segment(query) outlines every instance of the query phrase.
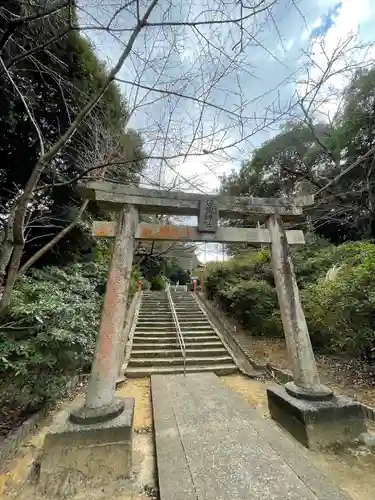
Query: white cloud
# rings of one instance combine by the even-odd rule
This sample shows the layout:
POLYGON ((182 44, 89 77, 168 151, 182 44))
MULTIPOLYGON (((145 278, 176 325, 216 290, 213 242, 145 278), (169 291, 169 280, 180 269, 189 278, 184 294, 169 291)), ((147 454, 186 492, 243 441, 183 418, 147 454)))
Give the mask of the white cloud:
MULTIPOLYGON (((375 19, 375 3, 371 0, 344 0, 333 18, 332 24, 326 23, 327 17, 322 16, 309 28, 309 37, 316 29, 318 33, 320 27, 326 28, 326 33, 312 39, 310 52, 314 66, 309 68, 309 81, 318 82, 327 67, 327 60, 336 52, 339 45, 350 39, 342 54, 336 61, 331 73, 337 72, 326 83, 321 89, 317 101, 323 101, 316 113, 321 114, 320 119, 326 119, 328 115, 331 119, 336 112, 341 91, 349 82, 352 76, 352 71, 340 72, 347 67, 356 63, 369 63, 374 59, 375 53, 374 49, 360 51, 356 49, 360 39, 366 42, 373 39, 372 27, 375 19), (358 37, 353 35, 358 31, 358 37)), ((339 3, 325 0, 324 4, 325 8, 331 9, 339 3)), ((296 88, 303 95, 307 88, 306 85, 300 85, 296 88)))
MULTIPOLYGON (((295 74, 301 63, 301 49, 307 49, 308 44, 313 45, 315 63, 323 65, 324 56, 316 40, 311 40, 311 33, 317 28, 321 28, 328 53, 332 52, 338 40, 343 39, 360 25, 360 37, 366 40, 374 39, 375 0, 342 0, 340 10, 334 11, 339 0, 299 0, 297 12, 290 2, 278 1, 273 12, 275 23, 264 23, 261 30, 254 29, 254 42, 244 48, 239 66, 231 66, 231 71, 210 90, 209 101, 235 112, 244 101, 244 115, 262 117, 268 107, 273 110, 273 102, 282 109, 287 106, 296 89, 295 74), (242 94, 239 99, 239 88, 242 94)), ((170 88, 173 81, 173 90, 193 96, 204 95, 216 69, 220 74, 223 67, 230 64, 225 57, 220 60, 215 54, 214 63, 205 64, 207 47, 201 38, 202 46, 197 43, 198 38, 189 30, 164 30, 154 41, 156 30, 145 30, 150 36, 139 39, 121 74, 125 79, 132 80, 140 65, 137 54, 145 61, 151 55, 154 62, 142 76, 142 84, 151 85, 158 78, 158 88, 170 88), (197 54, 201 55, 204 74, 191 66, 197 54), (166 48, 173 47, 168 63, 165 67, 162 56, 166 48), (186 72, 190 78, 185 79, 186 72)), ((247 120, 240 129, 232 116, 206 107, 202 121, 204 128, 201 141, 196 140, 193 145, 196 150, 205 147, 210 140, 220 145, 225 140, 228 145, 243 136, 250 137, 231 153, 235 162, 224 156, 213 158, 209 155, 188 157, 185 162, 173 159, 172 165, 188 182, 181 181, 181 189, 214 192, 219 186, 219 177, 249 157, 251 150, 278 132, 278 123, 266 126, 252 136, 251 132, 256 129, 255 121, 247 120), (233 137, 228 138, 228 130, 233 137), (211 135, 207 140, 208 131, 211 135)), ((142 132, 152 154, 158 156, 163 146, 164 133, 170 120, 171 126, 168 130, 167 155, 172 156, 186 150, 194 133, 199 114, 199 107, 197 103, 175 97, 163 97, 151 92, 145 105, 135 113, 131 126, 142 132)), ((112 62, 117 58, 120 47, 115 46, 113 40, 106 41, 97 38, 98 49, 112 62)), ((234 43, 229 34, 218 28, 216 36, 224 37, 219 44, 216 38, 210 39, 211 43, 225 48, 230 56, 235 56, 234 43)), ((332 85, 340 90, 346 82, 344 78, 337 77, 331 80, 332 85)), ((125 87, 128 102, 133 102, 135 87, 125 87)), ((322 110, 332 112, 337 104, 333 100, 323 106, 322 110)), ((174 14, 180 18, 179 8, 186 4, 179 0, 174 7, 174 14)), ((194 0, 191 5, 200 11, 205 2, 194 0)), ((166 182, 171 180, 172 172, 165 163, 166 182)), ((90 31, 89 36, 94 37, 96 31, 90 31)))

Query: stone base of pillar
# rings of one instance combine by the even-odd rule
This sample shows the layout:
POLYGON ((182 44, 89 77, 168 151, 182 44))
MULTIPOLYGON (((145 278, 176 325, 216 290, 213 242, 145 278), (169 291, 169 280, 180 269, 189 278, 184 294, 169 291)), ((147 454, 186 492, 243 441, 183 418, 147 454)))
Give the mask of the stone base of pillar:
POLYGON ((99 423, 87 425, 80 425, 68 420, 46 435, 41 463, 39 486, 40 492, 48 497, 56 496, 61 497, 72 495, 80 488, 87 486, 104 484, 121 477, 126 477, 130 472, 132 461, 132 434, 134 411, 134 399, 124 399, 124 411, 114 419, 99 423))
POLYGON ((125 406, 125 399, 115 398, 110 405, 94 408, 83 406, 82 407, 72 411, 70 415, 70 419, 73 423, 83 425, 95 424, 115 419, 118 416, 123 413, 125 406))
POLYGON ((282 386, 276 386, 267 390, 268 405, 271 417, 283 427, 306 447, 317 449, 355 441, 366 429, 363 411, 358 402, 342 396, 334 395, 331 399, 318 401, 298 399, 292 396, 282 386))

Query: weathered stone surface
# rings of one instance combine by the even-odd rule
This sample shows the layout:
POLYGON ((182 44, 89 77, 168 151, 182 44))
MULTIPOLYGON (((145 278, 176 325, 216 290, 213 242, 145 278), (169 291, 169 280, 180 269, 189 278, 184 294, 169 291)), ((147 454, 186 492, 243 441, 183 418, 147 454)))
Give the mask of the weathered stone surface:
POLYGON ((70 417, 71 422, 78 424, 89 425, 107 421, 115 418, 123 412, 124 408, 124 401, 121 399, 114 399, 113 402, 103 407, 88 408, 87 405, 72 411, 70 417))
POLYGON ((294 500, 348 500, 347 496, 337 488, 309 461, 305 451, 298 443, 294 447, 290 438, 271 421, 265 421, 256 410, 251 409, 241 396, 231 391, 213 374, 195 374, 185 376, 152 376, 152 386, 156 434, 158 431, 158 420, 164 423, 167 417, 171 420, 168 429, 161 432, 164 437, 162 444, 169 449, 159 454, 160 441, 156 441, 159 476, 159 484, 164 483, 163 471, 173 470, 176 462, 184 458, 184 477, 191 477, 195 492, 195 497, 173 496, 173 484, 180 485, 180 472, 178 469, 173 477, 170 473, 168 490, 160 489, 161 500, 192 498, 196 500, 247 500, 251 499, 274 500, 296 499, 294 500), (177 442, 179 446, 178 456, 174 451, 177 442), (167 414, 160 416, 160 409, 167 414), (173 439, 167 440, 170 435, 173 439))
POLYGON ((295 439, 283 433, 283 439, 280 439, 280 427, 275 422, 259 418, 251 421, 252 425, 262 438, 266 440, 272 447, 274 451, 280 455, 288 464, 293 471, 310 489, 319 500, 342 500, 347 498, 339 488, 327 479, 326 475, 319 469, 311 465, 311 458, 308 454, 308 451, 295 439))
MULTIPOLYGON (((228 242, 239 243, 269 244, 271 240, 268 229, 248 228, 218 227, 216 231, 210 232, 200 232, 196 226, 190 226, 162 225, 146 223, 139 223, 136 233, 135 238, 141 240, 175 241, 174 240, 191 242, 198 241, 208 241, 228 243, 228 242)), ((287 243, 291 245, 305 243, 303 232, 299 230, 286 231, 287 243)), ((113 231, 109 229, 109 234, 113 231)))
POLYGON ((303 444, 311 448, 323 448, 339 443, 346 443, 359 438, 361 433, 366 430, 363 411, 359 403, 343 396, 335 396, 329 400, 317 401, 312 401, 300 399, 291 396, 283 387, 276 386, 271 389, 267 389, 268 402, 270 413, 273 419, 281 425, 303 444))
POLYGON ((183 448, 183 444, 180 438, 168 392, 164 382, 164 377, 152 375, 152 395, 154 422, 156 450, 157 457, 160 500, 197 500, 196 493, 183 448))
POLYGON ((75 490, 85 484, 92 482, 96 484, 104 483, 116 478, 127 476, 130 472, 132 453, 132 433, 134 409, 134 399, 125 399, 124 404, 124 411, 116 418, 102 423, 87 425, 77 425, 68 420, 46 435, 41 463, 39 488, 45 495, 59 495, 73 494, 75 490))
MULTIPOLYGON (((163 225, 147 223, 139 223, 136 232, 135 239, 147 241, 152 241, 156 240, 161 241, 184 241, 188 242, 203 241, 209 241, 227 243, 243 243, 266 244, 270 244, 270 235, 268 229, 254 228, 245 228, 223 227, 217 228, 216 232, 211 232, 199 233, 197 226, 173 225, 163 225)), ((114 237, 116 229, 116 223, 111 221, 94 221, 93 224, 92 234, 97 237, 114 237)), ((297 230, 288 230, 286 233, 287 240, 289 245, 299 245, 305 243, 303 231, 297 230)))
POLYGON ((102 408, 108 405, 108 413, 112 412, 112 404, 114 399, 116 383, 121 358, 120 352, 123 347, 122 342, 122 335, 125 317, 128 290, 132 268, 134 237, 138 214, 134 207, 124 207, 119 218, 111 263, 110 265, 96 348, 96 352, 88 385, 85 407, 90 408, 102 408))
POLYGON ((359 439, 361 440, 359 441, 369 447, 375 447, 375 435, 367 432, 363 432, 365 433, 362 433, 359 439))
POLYGON ((198 227, 198 231, 202 232, 215 233, 218 227, 219 213, 219 209, 216 198, 207 198, 203 200, 200 200, 199 205, 198 227))
MULTIPOLYGON (((288 244, 285 231, 280 217, 272 214, 267 221, 267 226, 270 234, 271 242, 272 267, 286 342, 293 373, 294 384, 303 389, 305 396, 308 392, 311 397, 327 396, 327 389, 321 385, 305 317, 301 303, 299 292, 292 262, 289 253, 288 244)), ((332 393, 328 389, 328 395, 332 393)))
MULTIPOLYGON (((128 186, 114 183, 93 181, 80 186, 81 191, 84 196, 102 203, 114 205, 129 204, 136 205, 141 213, 160 213, 180 215, 199 215, 200 209, 200 202, 207 199, 207 195, 203 194, 193 193, 155 190, 128 186)), ((211 199, 215 200, 221 216, 235 218, 253 218, 257 220, 273 213, 277 213, 289 220, 297 220, 302 214, 302 207, 313 203, 313 196, 290 198, 268 198, 238 197, 223 195, 212 195, 211 199)))

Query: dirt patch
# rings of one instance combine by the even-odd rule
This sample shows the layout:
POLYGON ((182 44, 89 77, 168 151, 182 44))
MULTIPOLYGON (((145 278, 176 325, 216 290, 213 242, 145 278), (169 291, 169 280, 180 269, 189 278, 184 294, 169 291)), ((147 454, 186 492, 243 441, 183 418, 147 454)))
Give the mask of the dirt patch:
POLYGON ((266 386, 264 382, 252 379, 250 384, 249 379, 242 375, 236 375, 231 375, 220 377, 223 382, 232 390, 244 396, 250 406, 259 410, 267 419, 269 416, 266 393, 266 386))
POLYGON ((116 392, 116 396, 123 398, 135 398, 134 431, 146 431, 152 428, 152 411, 150 389, 150 380, 146 377, 141 379, 128 379, 123 383, 121 385, 116 392))
MULTIPOLYGON (((323 383, 337 392, 358 400, 370 406, 375 406, 375 366, 364 362, 358 359, 351 358, 346 355, 323 355, 316 352, 316 360, 320 376, 323 383)), ((267 362, 271 363, 278 368, 290 370, 290 365, 287 352, 285 339, 268 339, 241 335, 241 344, 246 350, 250 357, 257 361, 265 363, 267 362)))
MULTIPOLYGON (((375 476, 373 473, 375 465, 375 455, 367 448, 363 446, 354 448, 348 447, 339 451, 316 452, 308 450, 312 460, 332 481, 338 485, 354 500, 374 500, 375 496, 375 476)), ((274 383, 270 381, 253 380, 241 375, 231 375, 220 378, 227 384, 229 388, 243 396, 249 403, 251 407, 259 409, 265 418, 270 418, 267 405, 266 388, 274 383)))
MULTIPOLYGON (((133 397, 135 401, 134 430, 133 441, 133 463, 131 477, 115 481, 100 488, 84 488, 71 497, 71 500, 108 500, 108 498, 119 500, 141 500, 157 498, 154 443, 153 438, 152 413, 150 394, 150 384, 148 379, 132 379, 123 383, 116 393, 118 397, 133 397)), ((0 499, 5 500, 39 500, 40 496, 37 487, 37 482, 35 472, 42 451, 45 436, 51 428, 65 420, 73 408, 82 405, 85 401, 82 393, 72 401, 67 401, 60 405, 59 410, 53 413, 50 418, 46 419, 35 434, 22 446, 14 460, 10 463, 7 471, 0 475, 0 499)))
MULTIPOLYGON (((375 363, 370 364, 358 359, 353 358, 347 355, 326 355, 315 352, 316 360, 322 382, 337 392, 357 400, 371 407, 375 407, 375 363)), ((226 326, 226 328, 241 347, 245 354, 254 361, 264 364, 269 363, 280 369, 291 371, 285 340, 286 339, 258 337, 253 336, 232 316, 225 313, 212 302, 209 302, 216 312, 226 326)))
POLYGON ((45 435, 49 432, 53 425, 57 425, 58 423, 67 418, 70 412, 76 405, 83 404, 84 398, 81 393, 73 400, 67 400, 59 404, 57 409, 54 413, 47 417, 39 424, 38 428, 20 448, 15 457, 9 464, 6 470, 0 474, 0 494, 3 499, 13 498, 16 491, 28 482, 28 478, 32 476, 34 465, 41 453, 43 446, 45 435), (8 490, 6 495, 5 493, 6 488, 8 490))

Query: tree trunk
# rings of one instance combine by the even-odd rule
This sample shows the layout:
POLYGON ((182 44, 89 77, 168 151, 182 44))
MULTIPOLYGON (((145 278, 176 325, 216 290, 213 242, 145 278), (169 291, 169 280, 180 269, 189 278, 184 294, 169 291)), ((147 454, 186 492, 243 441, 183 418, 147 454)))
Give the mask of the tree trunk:
POLYGON ((12 209, 10 214, 6 225, 3 232, 2 238, 0 258, 0 286, 2 286, 5 280, 6 270, 12 255, 14 241, 13 240, 12 227, 13 223, 16 204, 15 204, 12 209))
POLYGON ((25 217, 28 205, 33 196, 34 191, 44 170, 51 162, 75 133, 78 127, 90 113, 100 100, 113 81, 128 57, 138 36, 158 2, 158 0, 153 0, 142 18, 138 23, 130 36, 127 44, 114 67, 110 72, 102 88, 98 90, 88 102, 78 113, 67 130, 46 152, 42 153, 36 164, 16 205, 13 226, 14 249, 11 258, 8 276, 5 288, 0 304, 0 312, 6 308, 10 302, 11 296, 16 279, 25 243, 24 236, 24 227, 25 217))
POLYGON ((6 309, 9 306, 11 297, 13 290, 14 284, 17 278, 17 274, 22 256, 24 246, 23 242, 22 244, 17 243, 14 246, 9 267, 8 272, 7 278, 0 304, 0 313, 6 309))
POLYGON ((37 261, 48 251, 52 248, 70 232, 77 225, 86 209, 89 203, 89 200, 85 200, 82 204, 76 217, 68 226, 64 228, 50 241, 39 250, 22 265, 17 274, 17 278, 21 277, 22 275, 26 273, 31 266, 37 261))

